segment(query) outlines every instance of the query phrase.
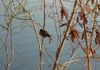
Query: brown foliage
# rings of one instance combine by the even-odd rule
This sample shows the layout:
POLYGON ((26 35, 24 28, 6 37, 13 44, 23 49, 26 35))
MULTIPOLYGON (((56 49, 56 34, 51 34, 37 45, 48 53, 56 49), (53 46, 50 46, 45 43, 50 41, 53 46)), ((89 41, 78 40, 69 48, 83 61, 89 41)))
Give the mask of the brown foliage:
POLYGON ((100 4, 97 5, 98 9, 99 11, 100 9, 100 4))
POLYGON ((80 38, 79 33, 79 31, 75 29, 71 29, 70 33, 71 37, 71 40, 74 42, 75 37, 76 39, 80 38))
POLYGON ((85 31, 83 31, 81 39, 83 40, 84 38, 86 41, 86 35, 85 31))
POLYGON ((65 12, 63 8, 61 6, 61 12, 60 10, 61 16, 61 20, 62 22, 65 15, 65 12))
POLYGON ((94 4, 94 0, 91 0, 91 3, 94 4))
POLYGON ((96 35, 95 42, 96 44, 100 44, 100 32, 98 31, 96 31, 96 35))

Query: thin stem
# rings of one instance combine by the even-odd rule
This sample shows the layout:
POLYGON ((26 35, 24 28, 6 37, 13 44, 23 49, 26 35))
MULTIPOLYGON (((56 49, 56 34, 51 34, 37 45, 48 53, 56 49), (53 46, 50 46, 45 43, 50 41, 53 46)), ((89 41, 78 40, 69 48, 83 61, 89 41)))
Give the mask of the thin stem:
MULTIPOLYGON (((39 70, 42 70, 43 59, 43 55, 44 45, 44 38, 42 38, 42 40, 40 50, 40 65, 39 70)), ((45 11, 46 13, 46 7, 45 0, 44 1, 44 11, 43 15, 44 13, 44 18, 43 29, 45 29, 45 24, 46 20, 45 19, 46 15, 45 11)))
POLYGON ((30 20, 32 24, 33 29, 36 35, 37 40, 40 50, 39 48, 39 53, 41 50, 41 45, 39 39, 37 32, 35 28, 34 22, 31 16, 31 13, 29 13, 30 20))
MULTIPOLYGON (((72 18, 73 18, 75 8, 77 4, 77 0, 75 0, 74 6, 72 12, 70 19, 68 21, 68 27, 67 27, 63 38, 60 45, 59 46, 56 53, 56 56, 53 68, 53 70, 56 70, 58 62, 59 62, 59 58, 64 47, 63 45, 66 38, 66 34, 67 35, 70 28, 72 18)), ((64 8, 63 7, 63 9, 64 9, 64 8)))
MULTIPOLYGON (((89 49, 87 37, 87 30, 86 26, 87 22, 86 20, 86 16, 84 16, 83 21, 84 30, 85 34, 85 39, 87 52, 87 58, 88 70, 91 70, 90 60, 89 53, 89 49)), ((82 4, 80 0, 79 1, 81 10, 85 15, 83 8, 82 9, 82 4)))

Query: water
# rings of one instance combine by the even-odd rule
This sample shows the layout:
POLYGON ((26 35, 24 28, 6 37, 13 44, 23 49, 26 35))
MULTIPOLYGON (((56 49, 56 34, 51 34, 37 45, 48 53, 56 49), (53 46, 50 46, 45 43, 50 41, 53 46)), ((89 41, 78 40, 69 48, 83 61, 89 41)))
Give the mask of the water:
MULTIPOLYGON (((14 27, 18 25, 22 25, 21 27, 24 29, 20 29, 20 28, 14 30, 13 35, 13 44, 15 51, 14 55, 14 59, 11 66, 10 70, 38 70, 39 64, 40 63, 39 58, 39 49, 38 44, 36 38, 36 36, 33 29, 32 28, 31 23, 28 21, 23 23, 23 21, 20 21, 16 20, 12 23, 14 23, 14 27), (23 26, 24 24, 24 27, 23 26)), ((46 29, 52 36, 53 40, 50 45, 48 42, 48 38, 44 39, 44 43, 46 48, 48 52, 51 57, 51 59, 48 55, 45 49, 45 52, 44 50, 43 61, 43 70, 52 70, 53 64, 53 62, 52 57, 53 59, 55 58, 56 50, 58 46, 57 41, 57 36, 55 31, 56 31, 55 27, 54 20, 53 20, 50 18, 46 18, 46 29)), ((26 9, 31 11, 32 13, 33 18, 36 22, 37 23, 41 24, 42 26, 43 22, 43 8, 42 6, 43 2, 39 0, 28 0, 25 7, 26 7, 26 9)), ((71 43, 69 42, 65 42, 65 47, 62 53, 60 58, 59 63, 63 63, 68 60, 70 59, 70 55, 68 54, 72 53, 70 51, 71 47, 71 43)), ((5 58, 4 47, 0 49, 0 70, 3 70, 4 68, 5 58)), ((83 64, 82 62, 78 62, 78 63, 71 64, 70 70, 82 70, 82 64, 83 64)), ((1 30, 0 31, 1 31, 0 36, 1 39, 4 39, 5 35, 5 32, 7 31, 1 30)), ((69 9, 68 11, 70 14, 71 6, 73 6, 73 4, 69 4, 68 2, 69 6, 65 6, 69 9)), ((0 12, 2 13, 0 13, 1 15, 4 14, 4 9, 1 5, 0 12)), ((1 23, 4 23, 5 19, 4 21, 4 16, 0 16, 0 19, 1 23)), ((99 63, 95 63, 97 68, 95 69, 98 70, 99 70, 100 63, 98 62, 99 63)), ((38 33, 40 28, 40 26, 36 25, 36 29, 38 33)), ((82 55, 82 51, 78 51, 78 53, 77 54, 82 55)), ((49 3, 48 1, 48 5, 51 5, 52 0, 49 3)), ((49 11, 50 15, 52 12, 50 9, 49 11)), ((0 47, 2 47, 2 44, 0 44, 0 47)), ((1 0, 0 3, 2 6, 1 0)), ((41 39, 40 35, 39 38, 41 39)), ((63 3, 66 4, 66 3, 67 2, 63 3)), ((62 30, 64 30, 63 27, 62 30)), ((59 7, 59 4, 58 5, 59 7)))

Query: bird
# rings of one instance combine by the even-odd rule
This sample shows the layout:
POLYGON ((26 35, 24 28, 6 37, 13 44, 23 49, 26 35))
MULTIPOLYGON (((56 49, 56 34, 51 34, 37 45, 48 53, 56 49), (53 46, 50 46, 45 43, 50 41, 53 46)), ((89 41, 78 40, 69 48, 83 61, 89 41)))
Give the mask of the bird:
POLYGON ((45 38, 48 37, 49 39, 49 43, 50 43, 52 39, 50 34, 45 30, 44 29, 40 29, 39 33, 41 37, 45 38))

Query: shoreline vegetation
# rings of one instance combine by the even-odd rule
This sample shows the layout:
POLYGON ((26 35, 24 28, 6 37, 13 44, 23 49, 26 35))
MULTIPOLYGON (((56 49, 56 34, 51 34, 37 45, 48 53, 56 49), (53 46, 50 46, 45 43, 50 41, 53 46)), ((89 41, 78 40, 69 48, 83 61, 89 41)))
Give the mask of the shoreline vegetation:
MULTIPOLYGON (((1 3, 1 7, 3 12, 0 15, 1 16, 3 20, 1 21, 4 21, 0 23, 0 27, 1 33, 4 32, 3 38, 1 35, 0 40, 0 45, 1 45, 0 49, 1 51, 3 47, 4 49, 4 62, 2 65, 3 70, 12 70, 13 67, 11 67, 15 65, 12 65, 17 63, 13 63, 14 59, 14 56, 16 56, 16 53, 22 57, 21 53, 18 53, 18 50, 15 49, 15 46, 13 42, 14 34, 15 33, 16 34, 20 32, 20 31, 24 31, 24 29, 28 26, 31 28, 34 33, 35 39, 33 40, 37 42, 37 46, 33 45, 36 49, 38 46, 38 51, 36 52, 39 52, 38 56, 39 61, 38 70, 44 70, 45 68, 43 61, 46 61, 46 59, 44 60, 45 55, 47 58, 47 55, 52 62, 52 65, 49 65, 50 69, 53 70, 69 70, 69 69, 74 66, 71 64, 75 63, 82 62, 82 68, 80 69, 93 70, 97 70, 94 63, 95 61, 93 60, 100 61, 100 54, 99 56, 100 48, 100 20, 99 22, 100 16, 100 1, 98 0, 50 0, 52 1, 46 0, 39 0, 39 1, 41 5, 37 6, 33 6, 29 9, 25 7, 27 7, 27 0, 1 0, 0 3, 1 3), (63 61, 61 58, 63 58, 67 56, 71 57, 63 61), (64 52, 68 50, 71 52, 67 53, 66 53, 64 52), (40 10, 41 13, 38 13, 37 10, 40 10), (70 41, 71 45, 67 45, 70 41), (63 49, 68 47, 71 49, 63 49), (40 23, 38 23, 39 21, 39 19, 41 19, 40 23), (48 24, 50 21, 50 19, 52 23, 48 24), (37 16, 38 18, 36 19, 35 17, 37 16), (63 52, 65 54, 62 56, 63 52), (55 51, 53 48, 56 48, 55 51), (81 51, 81 53, 78 52, 81 51), (35 9, 34 11, 32 10, 35 9), (38 14, 33 14, 36 13, 38 14), (14 31, 16 30, 17 32, 14 31), (51 50, 53 49, 54 51, 51 50), (62 61, 64 62, 59 62, 62 61), (69 8, 70 6, 70 10, 69 8)), ((33 69, 34 67, 34 61, 33 63, 33 69)), ((18 69, 13 69, 16 70, 18 69)), ((1 8, 0 10, 1 12, 1 8)))

